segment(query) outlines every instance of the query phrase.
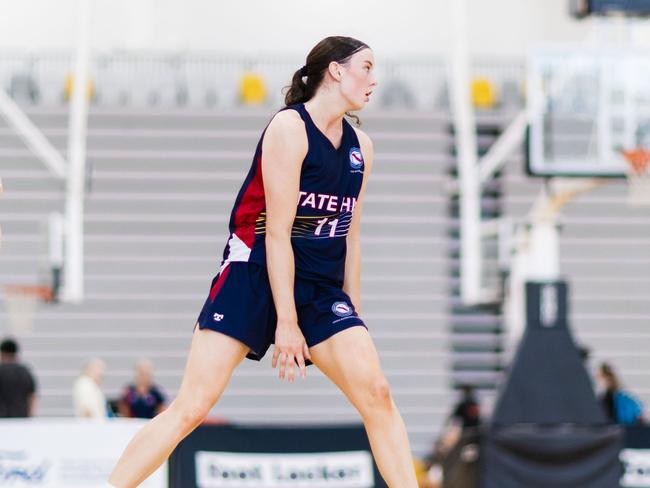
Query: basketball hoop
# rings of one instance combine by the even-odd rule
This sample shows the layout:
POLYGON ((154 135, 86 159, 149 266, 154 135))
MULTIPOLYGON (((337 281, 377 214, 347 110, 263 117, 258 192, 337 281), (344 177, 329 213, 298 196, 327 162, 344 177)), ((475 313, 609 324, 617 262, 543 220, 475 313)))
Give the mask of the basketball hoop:
POLYGON ((631 205, 641 206, 650 205, 650 149, 639 148, 631 150, 626 150, 620 151, 628 164, 626 175, 629 183, 629 193, 628 200, 631 205))
POLYGON ((52 290, 50 287, 42 285, 6 285, 4 291, 4 298, 6 310, 9 320, 9 325, 12 332, 17 335, 24 333, 32 332, 34 315, 37 308, 38 302, 49 302, 53 300, 52 290))

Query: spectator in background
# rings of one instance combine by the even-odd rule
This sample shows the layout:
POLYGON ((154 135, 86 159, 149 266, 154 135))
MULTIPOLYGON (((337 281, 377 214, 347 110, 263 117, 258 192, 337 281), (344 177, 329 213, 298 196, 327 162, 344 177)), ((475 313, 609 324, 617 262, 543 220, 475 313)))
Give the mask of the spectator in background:
POLYGON ((166 398, 159 387, 153 383, 153 363, 148 360, 144 359, 136 363, 135 372, 135 379, 133 384, 129 384, 125 389, 121 398, 119 411, 124 417, 152 418, 165 409, 166 398))
POLYGON ((464 385, 462 388, 462 396, 460 400, 456 405, 451 417, 456 419, 460 422, 462 429, 480 426, 480 406, 475 396, 475 391, 473 386, 469 385, 464 385))
POLYGON ((477 430, 481 423, 480 406, 475 393, 475 388, 471 385, 462 385, 460 398, 453 408, 441 430, 441 434, 435 443, 431 455, 425 460, 424 467, 426 474, 421 484, 421 488, 438 488, 443 486, 443 477, 447 478, 444 486, 476 486, 468 480, 475 476, 478 453, 477 430), (449 479, 453 480, 451 484, 447 483, 449 479))
POLYGON ((626 425, 631 425, 644 422, 643 412, 641 403, 629 393, 623 390, 618 377, 609 363, 602 363, 599 368, 597 377, 603 390, 600 400, 606 414, 611 422, 626 425))
POLYGON ((8 338, 0 342, 0 418, 31 417, 35 415, 36 399, 36 381, 28 368, 18 362, 19 347, 16 341, 8 338))
POLYGON ((75 380, 73 390, 73 396, 75 416, 94 419, 100 419, 107 418, 108 414, 106 398, 100 387, 103 380, 106 366, 103 360, 95 358, 89 361, 84 368, 80 376, 75 380))

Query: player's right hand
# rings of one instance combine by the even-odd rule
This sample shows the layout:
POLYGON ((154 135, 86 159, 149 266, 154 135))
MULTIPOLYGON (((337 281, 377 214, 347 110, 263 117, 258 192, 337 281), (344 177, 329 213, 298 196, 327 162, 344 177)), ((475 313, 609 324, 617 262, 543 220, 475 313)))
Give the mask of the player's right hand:
POLYGON ((300 329, 296 323, 290 324, 282 324, 278 323, 276 330, 274 351, 272 361, 272 367, 275 368, 280 362, 279 377, 281 380, 285 378, 285 373, 288 367, 287 378, 289 382, 293 382, 295 378, 295 366, 297 362, 300 371, 300 374, 303 379, 306 377, 306 371, 305 358, 312 360, 304 337, 300 329))

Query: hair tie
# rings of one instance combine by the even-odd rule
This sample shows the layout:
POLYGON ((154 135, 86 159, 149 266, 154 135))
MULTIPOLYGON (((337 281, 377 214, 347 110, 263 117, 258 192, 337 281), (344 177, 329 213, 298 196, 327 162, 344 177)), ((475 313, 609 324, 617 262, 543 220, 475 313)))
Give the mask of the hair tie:
POLYGON ((301 69, 300 67, 300 73, 301 77, 305 77, 308 76, 308 72, 307 67, 305 64, 301 69))

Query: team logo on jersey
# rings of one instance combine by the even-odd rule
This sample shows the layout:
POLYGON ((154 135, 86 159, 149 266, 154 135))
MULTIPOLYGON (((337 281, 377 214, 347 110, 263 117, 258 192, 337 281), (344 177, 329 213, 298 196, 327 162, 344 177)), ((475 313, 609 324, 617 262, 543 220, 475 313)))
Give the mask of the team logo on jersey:
POLYGON ((221 321, 224 317, 224 315, 223 314, 215 313, 214 312, 213 317, 214 321, 221 321))
POLYGON ((345 317, 350 316, 353 312, 352 308, 345 302, 335 302, 332 306, 332 310, 334 314, 340 317, 345 317))
POLYGON ((350 164, 353 170, 360 170, 363 166, 364 162, 362 154, 358 147, 351 147, 349 154, 350 164))

